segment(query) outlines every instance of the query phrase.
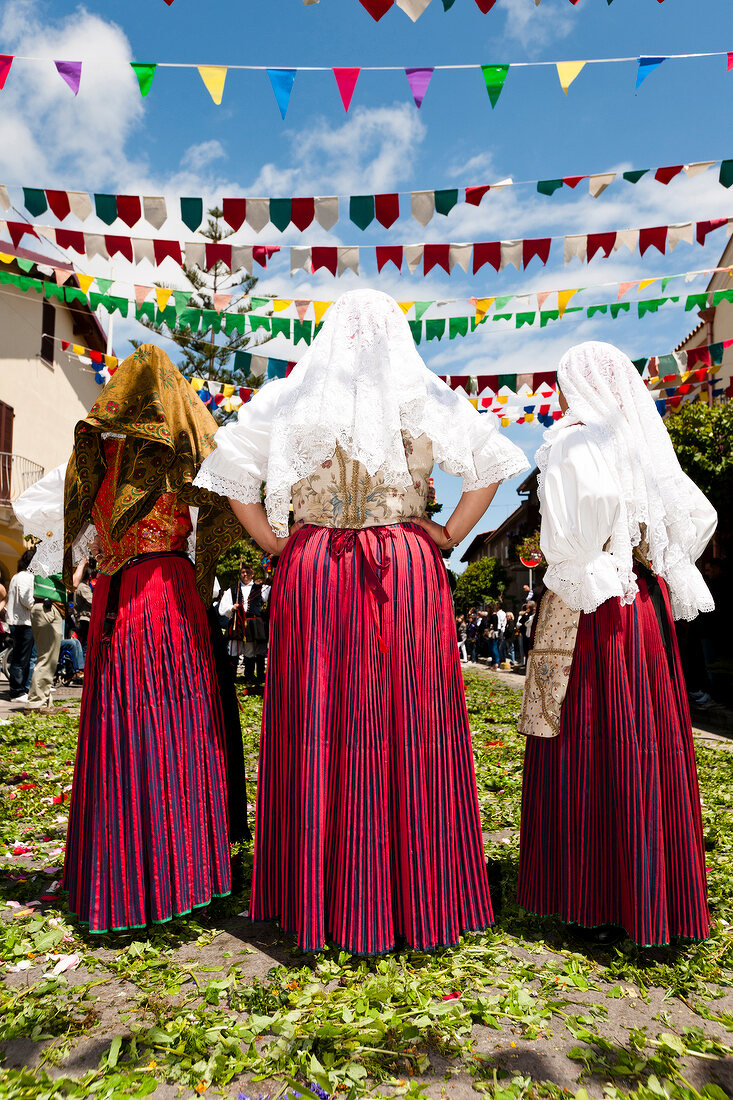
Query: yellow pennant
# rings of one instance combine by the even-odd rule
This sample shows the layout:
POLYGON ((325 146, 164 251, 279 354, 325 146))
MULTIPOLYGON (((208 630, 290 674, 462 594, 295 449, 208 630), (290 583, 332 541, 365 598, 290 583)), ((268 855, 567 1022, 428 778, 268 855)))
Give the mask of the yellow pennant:
POLYGON ((172 294, 172 290, 167 288, 155 288, 155 294, 157 303, 159 310, 164 311, 169 300, 172 294))
POLYGON ((85 347, 77 345, 72 345, 72 353, 78 356, 84 356, 87 350, 85 347))
POLYGON ((509 418, 507 417, 502 417, 501 419, 501 423, 502 427, 507 427, 509 426, 511 422, 509 418))
POLYGON ((284 300, 274 299, 272 305, 273 303, 273 309, 276 313, 284 310, 292 304, 292 300, 284 300))
POLYGON ((320 324, 325 314, 332 303, 331 301, 313 301, 315 324, 316 326, 320 324))
POLYGON ((203 378, 197 377, 192 377, 191 381, 191 385, 197 393, 203 386, 203 378))
POLYGON ((558 309, 560 317, 563 316, 568 304, 571 299, 577 292, 578 288, 573 289, 558 291, 558 309))
POLYGON ((405 315, 414 304, 414 301, 410 301, 408 302, 398 302, 398 304, 402 310, 405 315))
POLYGON ((15 257, 4 253, 0 253, 0 260, 3 264, 7 264, 13 261, 15 257))
POLYGON ((224 86, 227 74, 227 67, 218 65, 216 66, 198 66, 199 73, 203 82, 210 94, 213 101, 216 105, 220 105, 222 100, 224 86))
POLYGON ((527 413, 524 418, 527 423, 531 422, 535 419, 535 414, 533 413, 527 413))
POLYGON ((105 365, 108 369, 112 369, 116 368, 118 364, 118 358, 112 355, 105 355, 104 358, 105 365))
POLYGON ((478 407, 478 398, 476 397, 470 397, 468 398, 470 405, 471 403, 476 410, 478 407))
POLYGON ((497 395, 495 399, 498 403, 502 404, 506 404, 508 400, 508 395, 497 395))
POLYGON ((479 299, 475 299, 474 302, 476 310, 476 325, 482 322, 488 310, 494 302, 496 298, 483 298, 479 299))
POLYGON ((222 393, 225 399, 227 399, 234 395, 235 387, 233 384, 222 384, 222 393))
POLYGON ((81 289, 84 294, 87 295, 95 277, 90 275, 84 274, 77 272, 76 275, 81 289))
POLYGON ((583 69, 586 63, 585 61, 574 61, 570 62, 563 62, 555 63, 563 92, 567 96, 568 89, 571 84, 583 69))
POLYGON ((640 292, 658 280, 655 278, 651 278, 653 279, 642 280, 639 284, 638 288, 639 292, 640 292))

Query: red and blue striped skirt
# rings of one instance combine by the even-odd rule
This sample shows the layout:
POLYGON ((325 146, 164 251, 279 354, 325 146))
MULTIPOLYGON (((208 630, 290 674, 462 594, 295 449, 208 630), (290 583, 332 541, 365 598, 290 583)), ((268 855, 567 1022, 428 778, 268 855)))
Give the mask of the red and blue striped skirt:
POLYGON ((355 531, 306 526, 293 537, 278 566, 271 603, 271 640, 265 695, 257 797, 256 842, 251 914, 257 920, 277 919, 305 951, 317 951, 330 940, 354 954, 372 954, 391 950, 399 937, 419 950, 457 943, 462 931, 485 929, 492 921, 470 736, 446 570, 434 544, 417 525, 403 524, 355 531))
POLYGON ((632 605, 622 606, 618 599, 607 600, 595 613, 581 615, 560 735, 550 740, 527 737, 524 769, 518 902, 527 910, 589 927, 611 924, 623 927, 631 939, 642 945, 664 944, 676 937, 706 939, 709 929, 701 809, 689 711, 665 582, 637 573, 639 592, 632 605))
POLYGON ((71 801, 64 873, 70 911, 93 932, 136 928, 173 919, 231 891, 224 724, 205 607, 195 588, 193 566, 181 556, 155 555, 122 570, 118 612, 109 646, 101 639, 111 577, 99 577, 94 591, 81 707, 79 739, 71 801))

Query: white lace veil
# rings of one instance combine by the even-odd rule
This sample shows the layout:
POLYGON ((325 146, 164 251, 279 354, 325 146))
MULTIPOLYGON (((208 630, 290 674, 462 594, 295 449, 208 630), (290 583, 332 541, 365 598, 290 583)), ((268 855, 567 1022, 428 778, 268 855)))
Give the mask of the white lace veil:
POLYGON ((313 472, 323 462, 331 458, 337 444, 372 475, 381 472, 389 485, 407 485, 412 481, 403 446, 402 429, 416 438, 424 433, 432 440, 434 457, 446 471, 464 478, 464 489, 478 488, 512 476, 528 467, 523 453, 500 434, 487 415, 481 417, 463 394, 455 392, 427 368, 416 349, 408 323, 398 304, 388 295, 370 289, 345 293, 330 307, 319 335, 280 387, 272 422, 267 472, 266 508, 274 529, 286 526, 292 486, 313 472))
POLYGON ((668 585, 674 618, 692 619, 701 611, 713 611, 714 601, 694 561, 699 536, 692 516, 706 500, 681 468, 664 423, 647 388, 630 359, 613 345, 600 342, 587 342, 571 348, 560 361, 557 374, 559 386, 568 403, 566 417, 544 434, 547 441, 536 455, 542 485, 552 443, 565 424, 581 422, 597 444, 620 488, 621 506, 609 546, 624 592, 621 602, 632 603, 637 591, 631 551, 641 542, 641 525, 645 526, 649 560, 668 585))

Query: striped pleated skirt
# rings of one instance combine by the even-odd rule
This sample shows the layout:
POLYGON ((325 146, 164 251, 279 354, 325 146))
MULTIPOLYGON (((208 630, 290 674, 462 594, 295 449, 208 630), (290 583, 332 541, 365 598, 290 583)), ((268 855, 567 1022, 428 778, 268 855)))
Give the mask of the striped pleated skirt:
POLYGON ((527 910, 589 927, 611 924, 623 927, 631 939, 642 945, 664 944, 676 937, 703 939, 710 933, 700 801, 690 718, 665 581, 637 573, 639 592, 632 605, 622 606, 618 599, 607 600, 595 613, 581 615, 560 734, 551 740, 527 737, 524 769, 518 902, 527 910))
POLYGON ((174 555, 154 555, 122 570, 118 612, 109 645, 102 640, 110 577, 99 577, 94 591, 81 708, 79 738, 72 794, 64 873, 70 911, 93 932, 136 928, 173 919, 230 892, 230 870, 225 735, 207 616, 194 584, 194 571, 190 561, 174 555))
POLYGON ((399 937, 420 950, 455 944, 463 931, 484 929, 492 923, 470 736, 446 570, 436 548, 424 531, 411 523, 350 532, 306 525, 293 537, 278 566, 271 602, 271 642, 265 694, 257 796, 256 841, 251 914, 257 920, 277 919, 305 951, 317 951, 329 940, 355 954, 372 954, 391 950, 399 937))

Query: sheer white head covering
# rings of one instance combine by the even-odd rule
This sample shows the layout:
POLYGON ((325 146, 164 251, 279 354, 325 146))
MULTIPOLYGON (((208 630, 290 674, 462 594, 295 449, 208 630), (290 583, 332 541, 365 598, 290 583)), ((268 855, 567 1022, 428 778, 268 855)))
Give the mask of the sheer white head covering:
POLYGON ((267 473, 266 508, 273 528, 286 526, 292 486, 332 456, 337 444, 372 475, 380 471, 388 485, 401 486, 412 482, 403 444, 403 429, 415 438, 425 433, 432 441, 435 460, 448 472, 464 478, 464 489, 478 488, 514 475, 528 467, 522 451, 500 435, 488 416, 480 416, 463 393, 455 392, 427 368, 417 351, 406 318, 397 303, 387 295, 370 289, 345 293, 330 307, 320 333, 280 388, 272 422, 267 473))
POLYGON ((612 344, 588 341, 570 349, 560 361, 557 374, 559 386, 568 403, 567 415, 545 434, 546 442, 536 455, 542 485, 552 443, 566 425, 581 422, 600 449, 620 489, 620 509, 608 550, 613 558, 624 593, 622 602, 631 603, 638 591, 633 570, 633 548, 641 542, 641 525, 645 525, 649 562, 668 584, 674 618, 692 619, 701 611, 713 611, 714 601, 694 561, 699 539, 692 514, 708 503, 681 467, 662 419, 647 388, 630 359, 612 344))

